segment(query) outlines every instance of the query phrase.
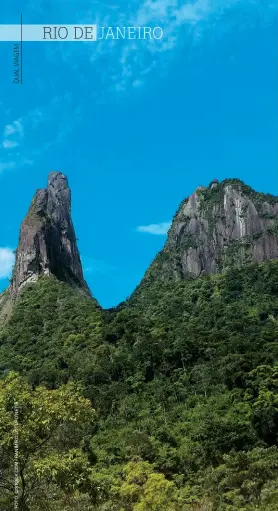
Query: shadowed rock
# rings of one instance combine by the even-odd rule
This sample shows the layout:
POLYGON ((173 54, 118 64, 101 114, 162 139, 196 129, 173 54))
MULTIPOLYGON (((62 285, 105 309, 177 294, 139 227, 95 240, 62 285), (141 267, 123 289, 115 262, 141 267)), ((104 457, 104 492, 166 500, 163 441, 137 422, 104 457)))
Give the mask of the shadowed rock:
POLYGON ((87 294, 91 294, 83 277, 82 267, 71 217, 71 195, 66 176, 58 172, 54 172, 49 175, 47 189, 39 189, 36 193, 29 210, 21 226, 19 245, 17 250, 15 266, 9 291, 14 299, 26 283, 34 282, 42 275, 52 275, 79 288, 87 294))
POLYGON ((257 193, 238 179, 228 179, 220 183, 215 179, 209 187, 200 187, 188 198, 184 200, 173 220, 164 249, 160 252, 147 272, 142 284, 156 280, 179 279, 217 273, 232 267, 239 267, 248 263, 265 261, 278 258, 278 197, 267 194, 257 193))

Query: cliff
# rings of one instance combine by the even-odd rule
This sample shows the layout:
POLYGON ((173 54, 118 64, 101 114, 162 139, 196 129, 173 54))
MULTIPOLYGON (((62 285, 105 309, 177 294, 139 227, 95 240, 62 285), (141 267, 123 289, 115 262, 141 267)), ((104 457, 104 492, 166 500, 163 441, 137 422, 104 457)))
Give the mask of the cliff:
POLYGON ((278 197, 267 194, 258 193, 237 179, 228 179, 220 183, 216 179, 207 187, 200 187, 189 197, 184 200, 173 220, 164 249, 160 252, 147 272, 143 283, 155 280, 180 279, 217 273, 231 267, 240 267, 248 263, 265 261, 278 258, 278 197))
POLYGON ((71 216, 71 194, 67 179, 62 173, 54 172, 49 175, 47 189, 38 189, 28 212, 21 226, 19 243, 16 255, 16 260, 9 292, 14 299, 25 284, 36 281, 42 275, 51 275, 76 287, 87 294, 91 294, 83 277, 82 267, 71 216))
MULTIPOLYGON (((240 267, 251 262, 260 262, 278 258, 278 197, 256 192, 238 179, 227 179, 220 183, 216 179, 207 187, 200 187, 189 197, 183 201, 173 220, 164 249, 159 253, 150 267, 135 294, 147 283, 155 281, 176 280, 221 272, 230 267, 240 267)), ((22 224, 14 271, 9 293, 14 298, 26 283, 35 282, 40 275, 51 275, 76 287, 87 294, 91 294, 84 279, 71 216, 71 195, 66 176, 60 173, 50 173, 47 188, 38 190, 35 195, 27 215, 22 224)))

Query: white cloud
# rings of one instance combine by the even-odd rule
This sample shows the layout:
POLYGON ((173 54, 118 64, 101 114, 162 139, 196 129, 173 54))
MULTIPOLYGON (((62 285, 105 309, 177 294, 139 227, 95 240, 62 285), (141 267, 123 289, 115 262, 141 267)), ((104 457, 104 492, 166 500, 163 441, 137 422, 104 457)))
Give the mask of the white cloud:
POLYGON ((11 140, 5 139, 7 140, 3 140, 3 148, 6 149, 12 149, 18 146, 20 144, 16 141, 11 140))
POLYGON ((16 166, 16 162, 14 161, 0 161, 0 173, 5 172, 3 171, 14 169, 16 166))
POLYGON ((90 257, 81 257, 81 258, 83 269, 84 274, 89 275, 98 273, 100 274, 104 274, 109 273, 115 270, 116 268, 114 267, 102 260, 97 260, 90 257))
MULTIPOLYGON (((8 150, 12 151, 14 149, 19 146, 24 136, 24 132, 23 128, 22 119, 20 118, 11 123, 12 124, 7 124, 4 128, 2 140, 2 146, 4 150, 8 150)), ((8 162, 8 166, 9 164, 11 162, 8 162)))
MULTIPOLYGON (((187 49, 186 54, 190 53, 190 47, 201 42, 205 33, 212 32, 213 38, 217 40, 217 35, 234 28, 233 15, 230 22, 226 15, 227 11, 240 7, 244 8, 248 6, 250 14, 246 19, 245 28, 252 23, 252 11, 255 15, 259 12, 266 14, 273 5, 272 0, 266 0, 263 7, 259 0, 139 0, 135 2, 123 1, 121 7, 112 5, 107 15, 107 9, 102 7, 100 2, 94 2, 92 11, 80 14, 84 22, 94 19, 99 27, 126 27, 130 26, 141 27, 147 26, 152 27, 157 26, 163 28, 163 38, 159 40, 127 40, 123 41, 111 40, 99 40, 92 46, 88 45, 83 47, 82 51, 89 52, 89 59, 95 69, 100 69, 103 94, 107 97, 130 91, 134 92, 147 82, 149 76, 153 71, 163 75, 174 56, 175 49, 186 42, 187 49), (104 72, 103 65, 104 62, 108 72, 104 72)), ((78 66, 78 58, 73 60, 72 49, 63 45, 63 58, 69 62, 73 62, 78 66)), ((73 50, 80 52, 80 47, 76 45, 73 50)))
POLYGON ((3 130, 2 147, 0 154, 0 173, 14 168, 18 169, 32 165, 36 162, 37 158, 41 156, 46 152, 53 148, 54 145, 63 142, 71 132, 76 125, 81 121, 84 111, 81 106, 73 108, 72 103, 72 93, 67 93, 62 96, 55 96, 43 105, 28 111, 18 119, 6 125, 3 130))
POLYGON ((15 256, 13 252, 10 248, 0 248, 0 279, 8 278, 11 274, 15 259, 15 256))
MULTIPOLYGON (((43 104, 24 113, 20 112, 20 117, 5 126, 2 141, 0 135, 0 172, 12 168, 21 168, 27 164, 31 164, 56 145, 64 142, 86 114, 92 103, 104 104, 110 101, 120 100, 128 94, 141 95, 150 78, 156 76, 158 86, 161 78, 166 75, 172 62, 180 52, 175 51, 184 47, 184 67, 192 56, 192 49, 202 42, 211 41, 216 45, 220 42, 228 31, 235 30, 236 12, 241 10, 247 15, 239 16, 241 23, 237 30, 248 30, 258 18, 264 23, 276 13, 278 7, 273 0, 194 0, 110 0, 108 4, 99 0, 68 0, 55 5, 55 12, 60 20, 66 16, 74 17, 76 24, 81 23, 87 24, 97 23, 98 27, 161 26, 164 33, 162 40, 102 40, 92 43, 43 45, 45 63, 49 68, 49 80, 45 82, 36 76, 34 82, 42 97, 46 98, 43 104), (66 80, 75 84, 77 76, 80 90, 59 95, 61 88, 61 75, 51 71, 52 64, 57 70, 57 64, 65 67, 69 74, 66 80), (225 16, 230 9, 232 16, 225 16), (54 90, 57 97, 50 97, 54 90)), ((38 16, 42 18, 47 14, 44 0, 28 0, 27 5, 28 18, 33 22, 38 16)))
MULTIPOLYGON (((148 77, 154 72, 163 75, 167 69, 170 62, 174 57, 174 52, 177 47, 186 43, 185 56, 189 54, 191 46, 200 42, 204 33, 211 28, 214 40, 216 34, 234 27, 233 16, 230 23, 228 17, 223 18, 227 12, 239 6, 244 8, 248 5, 250 12, 250 16, 246 18, 246 27, 252 23, 252 12, 257 13, 259 9, 264 13, 270 10, 272 0, 266 0, 263 8, 259 0, 122 0, 121 3, 111 0, 109 7, 98 0, 92 0, 89 9, 86 1, 78 6, 78 16, 75 23, 97 23, 99 34, 103 35, 101 27, 150 27, 161 27, 163 31, 163 38, 159 40, 124 40, 102 39, 93 44, 75 45, 58 44, 54 45, 45 45, 48 61, 61 61, 76 71, 82 81, 84 77, 84 63, 89 62, 92 67, 92 72, 98 76, 90 81, 92 96, 101 103, 110 99, 115 95, 119 98, 119 93, 140 93, 141 87, 148 81, 148 77), (94 90, 94 82, 97 86, 99 90, 94 90)), ((75 0, 68 0, 66 10, 75 11, 75 0)))
POLYGON ((4 129, 4 137, 7 137, 11 135, 15 135, 15 134, 21 137, 23 136, 23 132, 22 119, 17 119, 19 120, 15 120, 12 124, 8 125, 6 125, 4 129))
POLYGON ((13 153, 9 153, 7 159, 3 158, 0 159, 0 174, 5 171, 16 169, 19 169, 23 167, 29 166, 34 164, 34 161, 31 159, 22 155, 22 154, 18 152, 14 154, 13 153))
POLYGON ((144 226, 138 226, 136 230, 138 231, 136 232, 142 232, 151 234, 156 235, 166 235, 171 226, 171 222, 161 222, 163 223, 156 224, 152 224, 144 226))

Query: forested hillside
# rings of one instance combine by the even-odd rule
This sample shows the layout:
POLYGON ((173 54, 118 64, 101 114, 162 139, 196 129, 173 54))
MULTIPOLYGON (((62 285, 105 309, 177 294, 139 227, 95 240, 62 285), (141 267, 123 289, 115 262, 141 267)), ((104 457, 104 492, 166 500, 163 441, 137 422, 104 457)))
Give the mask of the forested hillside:
MULTIPOLYGON (((1 475, 0 511, 14 510, 14 463, 15 435, 18 435, 18 496, 20 511, 58 511, 75 509, 81 511, 277 511, 278 505, 278 258, 268 257, 270 249, 276 251, 276 211, 266 214, 265 198, 271 196, 263 196, 263 205, 253 224, 264 227, 260 239, 254 235, 250 259, 243 258, 240 248, 233 260, 225 258, 223 271, 202 272, 199 277, 184 270, 194 259, 199 264, 216 239, 212 227, 200 250, 184 230, 195 227, 197 233, 203 232, 196 225, 196 219, 205 230, 204 209, 198 221, 194 208, 191 220, 174 220, 169 239, 175 240, 175 257, 169 258, 169 244, 159 255, 130 299, 113 309, 103 310, 89 294, 67 280, 41 270, 39 254, 34 252, 38 269, 36 280, 25 284, 15 300, 11 300, 9 289, 3 294, 1 304, 9 310, 0 331, 0 461, 1 475), (178 256, 184 272, 176 273, 178 256), (183 235, 175 237, 181 227, 183 235), (186 235, 187 245, 180 243, 186 235), (161 276, 166 261, 167 271, 161 276)), ((238 201, 221 224, 234 235, 238 221, 242 231, 243 220, 233 221, 233 214, 240 219, 238 201)), ((55 233, 60 228, 55 214, 55 233)), ((246 229, 252 229, 247 215, 246 229)), ((226 254, 226 241, 221 255, 226 254)), ((253 211, 254 200, 248 207, 253 211)), ((213 258, 217 252, 214 245, 213 258)))
MULTIPOLYGON (((1 368, 3 377, 9 368, 19 373, 30 383, 30 387, 16 376, 5 377, 1 384, 2 424, 3 479, 8 479, 13 467, 7 452, 11 447, 6 417, 12 420, 12 396, 24 404, 21 411, 24 431, 23 440, 31 451, 26 464, 26 509, 70 509, 73 504, 76 509, 141 510, 214 510, 260 509, 264 511, 277 509, 278 481, 277 477, 278 459, 277 443, 278 423, 278 261, 272 261, 229 271, 225 273, 153 288, 153 294, 136 298, 117 309, 101 313, 95 303, 85 298, 80 299, 68 285, 46 277, 25 290, 15 306, 9 322, 1 333, 1 368), (62 453, 56 428, 41 449, 32 454, 32 444, 44 440, 44 431, 34 429, 29 414, 37 421, 49 420, 53 400, 61 399, 61 408, 71 405, 62 397, 62 392, 73 394, 72 387, 61 388, 60 384, 73 385, 67 382, 78 382, 81 386, 75 402, 76 408, 83 395, 92 402, 91 421, 80 415, 70 435, 70 445, 62 453), (41 412, 36 416, 40 395, 44 395, 41 412), (76 454, 76 461, 67 461, 73 449, 76 454), (38 491, 42 492, 44 503, 37 501, 38 491), (47 399, 47 391, 37 385, 52 389, 47 399)), ((69 412, 61 410, 61 428, 65 435, 69 412)), ((4 510, 8 497, 8 489, 2 504, 4 510)))

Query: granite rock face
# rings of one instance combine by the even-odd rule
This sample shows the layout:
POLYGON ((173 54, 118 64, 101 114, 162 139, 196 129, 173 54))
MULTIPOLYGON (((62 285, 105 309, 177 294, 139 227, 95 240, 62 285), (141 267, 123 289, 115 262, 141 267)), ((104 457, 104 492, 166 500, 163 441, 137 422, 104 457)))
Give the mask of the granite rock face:
POLYGON ((9 292, 14 299, 25 284, 36 281, 40 275, 52 275, 62 281, 67 282, 88 294, 90 293, 83 276, 82 267, 71 216, 71 194, 66 177, 62 173, 54 172, 49 175, 47 189, 39 189, 36 193, 29 210, 21 226, 19 244, 16 256, 16 260, 9 292))
POLYGON ((146 275, 146 278, 179 279, 217 273, 231 267, 238 267, 253 262, 261 262, 271 259, 278 258, 278 197, 256 192, 239 180, 235 179, 228 179, 220 183, 215 180, 206 188, 201 186, 188 198, 183 201, 172 223, 166 244, 151 266, 146 275))

